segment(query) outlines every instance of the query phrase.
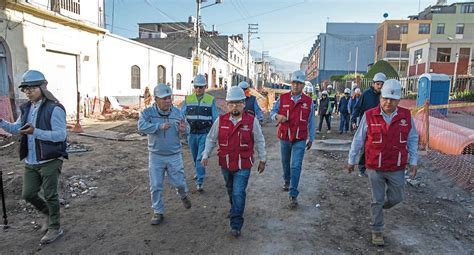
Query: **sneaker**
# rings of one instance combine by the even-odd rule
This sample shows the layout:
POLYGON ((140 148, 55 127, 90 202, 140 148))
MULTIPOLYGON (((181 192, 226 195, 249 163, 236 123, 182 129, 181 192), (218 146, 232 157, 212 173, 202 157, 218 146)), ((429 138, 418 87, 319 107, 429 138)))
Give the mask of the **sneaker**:
POLYGON ((186 209, 190 209, 192 206, 190 199, 189 200, 188 196, 187 196, 183 198, 182 201, 183 204, 186 209))
POLYGON ((289 182, 285 182, 282 188, 282 189, 284 192, 288 192, 289 190, 289 185, 290 183, 289 182))
POLYGON ((59 228, 60 229, 48 229, 45 235, 41 238, 40 243, 43 244, 48 244, 53 242, 62 235, 63 235, 63 229, 59 228))
POLYGON ((372 232, 372 244, 376 246, 383 246, 384 244, 383 233, 381 232, 372 232))
POLYGON ((294 209, 298 206, 298 202, 296 197, 294 197, 290 196, 289 198, 290 202, 289 207, 290 209, 294 209))
POLYGON ((368 177, 368 176, 365 172, 361 172, 357 175, 360 177, 368 177))
POLYGON ((343 133, 343 131, 340 131, 339 134, 342 135, 343 133))
POLYGON ((198 192, 203 192, 203 184, 197 184, 197 187, 196 188, 198 192))
POLYGON ((327 134, 331 133, 331 130, 327 130, 327 134))
POLYGON ((321 131, 317 130, 319 131, 316 131, 317 134, 321 134, 321 131))
POLYGON ((241 235, 241 231, 236 229, 232 229, 231 231, 231 235, 236 238, 237 238, 241 235))
POLYGON ((193 180, 197 180, 197 175, 194 175, 193 178, 193 180))
POLYGON ((151 220, 151 225, 158 225, 162 223, 164 218, 163 214, 155 213, 154 214, 151 220))

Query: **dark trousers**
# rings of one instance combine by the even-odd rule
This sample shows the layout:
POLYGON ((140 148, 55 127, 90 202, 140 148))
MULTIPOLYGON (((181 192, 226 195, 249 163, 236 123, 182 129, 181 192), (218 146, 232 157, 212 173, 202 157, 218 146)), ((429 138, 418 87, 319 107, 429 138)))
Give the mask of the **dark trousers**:
POLYGON ((49 217, 49 229, 58 229, 60 226, 60 207, 57 189, 59 176, 63 162, 62 160, 56 159, 55 160, 41 164, 33 165, 26 164, 23 179, 23 189, 22 196, 26 201, 30 203, 39 211, 49 217), (43 198, 38 195, 41 188, 43 191, 43 198))
POLYGON ((321 131, 322 127, 322 125, 325 118, 327 126, 328 128, 326 129, 331 130, 331 116, 330 114, 326 114, 324 115, 319 115, 320 119, 319 117, 319 122, 318 131, 321 131))
POLYGON ((340 116, 340 120, 339 131, 342 132, 347 132, 349 129, 349 117, 350 117, 348 113, 341 113, 340 116))
POLYGON ((365 164, 365 148, 363 148, 363 150, 361 152, 359 161, 358 166, 358 170, 359 168, 360 173, 365 173, 366 169, 365 164))

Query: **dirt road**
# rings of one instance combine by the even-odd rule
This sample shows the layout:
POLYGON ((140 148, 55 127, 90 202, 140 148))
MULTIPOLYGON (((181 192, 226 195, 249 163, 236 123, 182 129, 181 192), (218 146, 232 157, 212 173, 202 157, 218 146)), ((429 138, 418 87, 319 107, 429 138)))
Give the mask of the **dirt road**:
MULTIPOLYGON (((386 212, 386 247, 374 248, 370 242, 370 191, 367 179, 343 171, 347 158, 347 153, 333 153, 310 150, 305 156, 300 187, 300 207, 294 211, 287 209, 288 197, 281 189, 282 182, 280 162, 279 144, 275 136, 276 128, 268 124, 264 129, 267 144, 268 158, 267 170, 260 176, 254 170, 249 182, 244 227, 240 239, 231 238, 226 216, 229 206, 224 184, 215 157, 211 158, 203 194, 196 192, 192 179, 194 175, 188 147, 184 146, 184 156, 187 181, 191 191, 192 209, 186 211, 174 192, 167 185, 164 197, 166 208, 164 224, 152 227, 149 223, 151 217, 150 198, 148 190, 147 153, 145 140, 121 142, 81 136, 70 134, 69 140, 89 148, 90 152, 71 154, 70 160, 65 162, 61 180, 61 197, 66 205, 61 206, 62 219, 65 235, 54 243, 39 248, 38 244, 41 234, 34 229, 34 221, 37 214, 21 200, 21 175, 24 165, 17 160, 16 145, 0 150, 0 168, 3 172, 11 228, 5 232, 0 232, 0 253, 77 254, 190 254, 371 254, 376 253, 399 254, 474 254, 474 211, 472 194, 460 189, 422 158, 419 170, 423 185, 417 188, 408 186, 406 190, 406 200, 400 205, 386 212), (88 190, 85 194, 73 184, 77 180, 82 180, 88 190)), ((111 129, 118 132, 135 133, 135 121, 123 121, 122 125, 111 129)), ((105 129, 106 125, 91 124, 85 126, 86 131, 105 129)), ((339 136, 332 134, 326 138, 339 136)))

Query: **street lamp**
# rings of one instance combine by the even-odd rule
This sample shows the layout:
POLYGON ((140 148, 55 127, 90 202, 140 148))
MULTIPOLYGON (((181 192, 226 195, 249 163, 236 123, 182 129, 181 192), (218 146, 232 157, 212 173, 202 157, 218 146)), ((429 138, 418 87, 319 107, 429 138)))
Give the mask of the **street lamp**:
MULTIPOLYGON (((200 30, 201 20, 200 14, 202 9, 218 4, 222 3, 224 1, 222 0, 216 0, 215 3, 204 6, 201 6, 203 2, 205 2, 208 0, 196 0, 197 4, 197 18, 196 25, 197 23, 196 31, 197 35, 196 36, 196 43, 195 41, 196 49, 196 54, 194 58, 193 65, 194 66, 199 66, 201 61, 199 57, 200 46, 201 40, 200 34, 201 34, 200 30)), ((196 69, 194 75, 198 74, 197 73, 197 70, 196 69)))
POLYGON ((398 67, 398 75, 400 78, 401 74, 400 76, 401 68, 401 60, 402 44, 402 30, 401 32, 402 26, 397 24, 396 27, 399 28, 400 42, 399 52, 398 67))
MULTIPOLYGON (((457 70, 459 55, 457 44, 454 42, 455 46, 455 64, 454 68, 453 83, 453 91, 457 90, 456 89, 457 77, 457 70)), ((447 37, 448 40, 451 41, 455 41, 456 40, 452 37, 447 37)))

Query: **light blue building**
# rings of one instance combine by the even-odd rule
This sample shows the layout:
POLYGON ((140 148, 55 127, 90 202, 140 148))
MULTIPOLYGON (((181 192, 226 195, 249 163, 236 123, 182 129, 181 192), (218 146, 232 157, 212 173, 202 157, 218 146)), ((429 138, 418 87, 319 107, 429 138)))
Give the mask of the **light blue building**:
POLYGON ((308 58, 310 60, 308 73, 313 84, 321 83, 327 79, 329 82, 331 76, 351 73, 366 73, 369 64, 373 63, 374 56, 375 34, 378 23, 326 23, 326 33, 320 33, 312 48, 308 58))

